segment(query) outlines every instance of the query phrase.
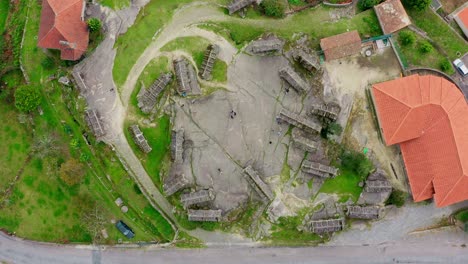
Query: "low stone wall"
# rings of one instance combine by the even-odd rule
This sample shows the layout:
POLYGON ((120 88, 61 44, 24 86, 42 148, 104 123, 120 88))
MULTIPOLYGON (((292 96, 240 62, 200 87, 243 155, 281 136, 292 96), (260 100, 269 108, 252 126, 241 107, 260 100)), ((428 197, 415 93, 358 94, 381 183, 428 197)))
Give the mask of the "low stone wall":
POLYGON ((329 1, 325 0, 323 2, 324 5, 334 7, 346 7, 352 5, 355 0, 350 0, 349 2, 345 3, 336 4, 328 2, 329 1))

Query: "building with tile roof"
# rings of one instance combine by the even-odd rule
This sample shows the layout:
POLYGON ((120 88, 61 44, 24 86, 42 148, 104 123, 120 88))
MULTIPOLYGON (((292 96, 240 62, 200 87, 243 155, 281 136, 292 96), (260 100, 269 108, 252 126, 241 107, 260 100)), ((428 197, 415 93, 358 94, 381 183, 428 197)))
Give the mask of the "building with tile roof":
POLYGON ((455 14, 454 17, 455 20, 462 30, 465 36, 468 38, 468 4, 466 4, 466 7, 465 7, 455 14))
POLYGON ((87 24, 83 21, 83 17, 85 5, 83 0, 43 0, 42 7, 39 33, 38 40, 38 46, 42 48, 61 50, 61 60, 79 60, 88 47, 89 35, 87 24))
POLYGON ((323 50, 326 60, 332 60, 341 58, 349 56, 355 54, 359 53, 361 50, 361 39, 357 31, 356 30, 344 33, 329 37, 321 39, 320 44, 322 50, 323 50))
POLYGON ((403 78, 376 84, 372 87, 372 93, 383 138, 387 145, 399 144, 406 168, 413 197, 415 201, 422 201, 433 197, 437 206, 442 207, 468 199, 468 105, 461 91, 451 82, 443 78, 430 75, 423 76, 412 75, 403 78))
POLYGON ((411 23, 410 19, 405 10, 400 0, 388 0, 384 2, 373 7, 377 16, 381 27, 384 34, 390 34, 402 29, 410 25, 411 23))

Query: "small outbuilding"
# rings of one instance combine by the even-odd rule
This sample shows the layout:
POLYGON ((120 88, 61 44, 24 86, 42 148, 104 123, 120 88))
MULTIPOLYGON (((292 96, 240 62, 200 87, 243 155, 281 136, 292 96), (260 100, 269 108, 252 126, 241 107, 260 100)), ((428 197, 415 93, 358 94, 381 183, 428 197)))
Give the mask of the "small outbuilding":
POLYGON ((325 58, 327 61, 341 58, 356 54, 361 51, 361 39, 357 31, 356 30, 348 32, 333 36, 321 39, 320 44, 321 48, 324 52, 325 58))
POLYGON ((374 9, 379 21, 381 27, 384 34, 390 34, 409 26, 411 22, 400 0, 388 0, 378 5, 374 6, 374 9))

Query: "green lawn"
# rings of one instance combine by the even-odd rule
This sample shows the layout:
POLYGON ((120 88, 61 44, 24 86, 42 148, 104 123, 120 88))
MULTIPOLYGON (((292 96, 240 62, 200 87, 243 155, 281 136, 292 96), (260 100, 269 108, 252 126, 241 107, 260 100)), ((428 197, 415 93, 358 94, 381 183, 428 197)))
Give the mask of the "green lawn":
POLYGON ((427 32, 428 36, 433 40, 445 51, 448 58, 452 61, 458 57, 457 52, 463 55, 468 51, 468 45, 457 35, 452 31, 448 25, 441 20, 428 8, 427 10, 422 12, 418 12, 413 10, 407 10, 414 24, 418 27, 427 32))
POLYGON ((457 213, 455 216, 456 219, 463 222, 468 222, 468 210, 464 209, 466 210, 463 210, 457 213))
POLYGON ((358 184, 360 181, 364 180, 355 173, 351 171, 345 170, 340 167, 340 174, 332 179, 328 179, 324 182, 319 191, 323 193, 338 194, 341 199, 339 200, 345 201, 349 198, 356 202, 358 199, 362 191, 362 187, 359 187, 358 184))
POLYGON ((99 0, 100 4, 104 6, 110 7, 115 10, 119 10, 125 7, 131 6, 130 5, 130 0, 99 0))
MULTIPOLYGON (((40 84, 43 97, 41 105, 44 115, 31 114, 34 123, 22 124, 16 122, 18 113, 8 96, 0 102, 1 111, 0 116, 1 120, 8 125, 0 129, 0 153, 7 153, 0 160, 1 166, 16 171, 27 155, 28 149, 36 139, 46 135, 51 135, 55 142, 55 146, 59 147, 58 153, 41 158, 34 157, 25 167, 19 181, 15 184, 11 195, 1 195, 2 201, 6 201, 5 205, 0 211, 0 227, 23 237, 36 240, 59 242, 91 242, 91 235, 83 226, 81 206, 90 200, 82 200, 85 196, 100 204, 103 209, 101 211, 106 220, 105 226, 109 235, 109 239, 101 242, 108 243, 116 243, 118 239, 127 240, 112 224, 111 220, 123 220, 135 231, 136 237, 131 241, 169 241, 174 237, 174 232, 169 224, 149 203, 124 169, 111 149, 102 143, 96 143, 92 137, 89 138, 91 145, 87 146, 81 131, 88 130, 84 124, 82 111, 84 107, 82 100, 78 99, 77 91, 61 86, 55 81, 48 80, 48 76, 53 73, 62 73, 56 68, 46 71, 40 63, 45 57, 42 51, 36 48, 40 2, 30 0, 30 19, 27 27, 24 45, 22 52, 25 68, 33 84, 40 84), (71 187, 65 184, 58 176, 59 165, 71 158, 80 159, 85 169, 85 177, 81 183, 71 187), (122 213, 113 201, 119 196, 130 209, 126 214, 122 213)), ((22 82, 22 75, 13 72, 2 78, 2 82, 6 81, 15 85, 22 82)), ((8 181, 11 175, 2 174, 0 178, 2 183, 8 181)))
MULTIPOLYGON (((448 59, 435 48, 429 53, 424 53, 420 51, 421 44, 427 42, 425 39, 415 34, 416 38, 415 43, 407 45, 403 45, 398 39, 399 48, 400 46, 401 51, 409 64, 409 66, 417 66, 433 68, 441 70, 441 64, 448 59)), ((447 74, 453 74, 454 72, 453 68, 451 68, 446 71, 447 74)), ((408 30, 404 30, 397 34, 399 36, 401 32, 410 31, 408 30)))
POLYGON ((3 33, 4 29, 5 29, 5 25, 8 14, 8 13, 10 6, 10 0, 0 0, 0 34, 3 33))

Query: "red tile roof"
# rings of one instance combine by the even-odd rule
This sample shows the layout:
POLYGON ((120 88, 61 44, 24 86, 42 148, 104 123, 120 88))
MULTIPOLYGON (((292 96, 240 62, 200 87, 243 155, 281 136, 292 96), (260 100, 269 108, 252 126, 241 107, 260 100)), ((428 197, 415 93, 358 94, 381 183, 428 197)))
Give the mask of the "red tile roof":
POLYGON ((373 95, 383 136, 388 146, 399 142, 408 175, 414 200, 421 201, 434 197, 438 207, 445 206, 468 199, 468 105, 461 91, 452 83, 440 77, 412 75, 412 76, 373 85, 373 95))
POLYGON ((329 37, 321 39, 320 44, 321 48, 324 52, 326 60, 331 60, 340 58, 355 54, 360 52, 361 48, 361 39, 357 31, 355 30, 353 31, 344 33, 329 37))
POLYGON ((379 20, 380 25, 384 34, 390 34, 395 32, 411 24, 411 22, 400 0, 388 0, 378 5, 374 6, 374 9, 379 20))
POLYGON ((458 13, 454 16, 455 20, 458 24, 466 36, 468 37, 468 7, 466 7, 463 9, 458 13))
POLYGON ((44 48, 61 50, 61 59, 66 60, 78 60, 87 49, 89 39, 89 35, 86 23, 81 19, 84 5, 83 0, 43 0, 42 7, 38 46, 44 48))

